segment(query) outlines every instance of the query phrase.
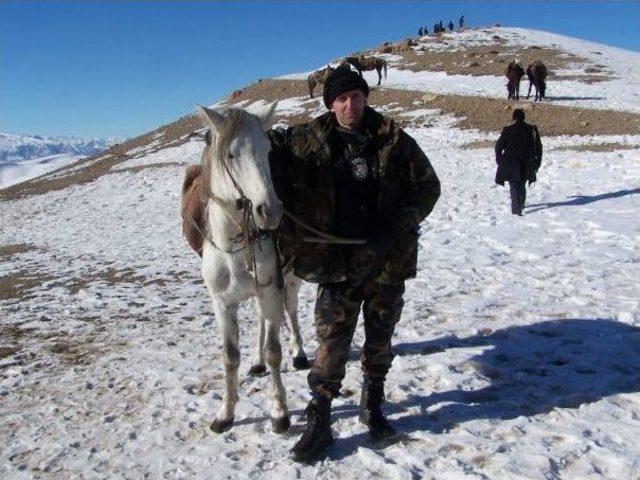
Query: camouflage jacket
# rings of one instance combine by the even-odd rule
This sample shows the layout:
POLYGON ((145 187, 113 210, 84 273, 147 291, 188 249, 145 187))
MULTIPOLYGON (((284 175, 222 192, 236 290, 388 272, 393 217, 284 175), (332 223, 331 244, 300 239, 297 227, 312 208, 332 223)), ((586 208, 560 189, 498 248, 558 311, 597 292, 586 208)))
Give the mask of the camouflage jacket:
MULTIPOLYGON (((393 248, 382 258, 376 259, 378 281, 392 283, 414 277, 416 273, 418 242, 418 226, 432 210, 440 194, 440 182, 427 157, 414 140, 390 119, 367 107, 363 119, 364 132, 376 143, 378 177, 377 230, 381 232, 393 232, 393 248)), ((269 131, 272 147, 270 158, 272 178, 285 208, 305 223, 320 231, 332 234, 335 210, 331 150, 328 140, 337 123, 334 113, 328 112, 308 123, 286 129, 269 131)), ((309 243, 302 240, 306 236, 315 236, 309 231, 285 217, 282 230, 282 244, 285 254, 293 256, 294 273, 307 281, 321 283, 342 281, 349 277, 354 265, 353 258, 358 256, 359 248, 323 243, 309 243)))

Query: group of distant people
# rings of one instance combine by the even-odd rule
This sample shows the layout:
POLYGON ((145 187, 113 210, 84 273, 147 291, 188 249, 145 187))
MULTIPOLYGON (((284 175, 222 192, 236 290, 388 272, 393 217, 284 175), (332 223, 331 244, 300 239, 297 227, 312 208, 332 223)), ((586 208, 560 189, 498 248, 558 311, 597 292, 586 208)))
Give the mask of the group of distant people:
MULTIPOLYGON (((441 20, 435 23, 433 27, 433 33, 436 34, 446 31, 446 27, 443 25, 443 21, 441 20)), ((418 33, 419 36, 424 36, 429 34, 429 29, 425 26, 419 28, 418 33)), ((465 24, 464 15, 461 15, 459 19, 459 29, 463 28, 465 24)), ((448 25, 449 31, 454 31, 454 24, 451 19, 448 25)))

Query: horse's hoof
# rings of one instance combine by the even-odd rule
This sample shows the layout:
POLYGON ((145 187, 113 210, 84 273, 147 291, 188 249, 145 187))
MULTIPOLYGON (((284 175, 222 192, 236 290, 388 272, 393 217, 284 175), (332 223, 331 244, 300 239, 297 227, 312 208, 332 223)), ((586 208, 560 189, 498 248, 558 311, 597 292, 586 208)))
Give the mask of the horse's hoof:
POLYGON ((210 429, 214 432, 219 434, 229 430, 232 427, 234 420, 233 416, 231 419, 223 420, 215 419, 210 426, 210 429))
POLYGON ((263 375, 266 371, 266 367, 263 365, 253 365, 249 370, 249 375, 252 376, 259 376, 263 375))
POLYGON ((272 421, 273 432, 277 433, 282 433, 288 430, 291 424, 289 416, 285 416, 280 418, 270 420, 272 421))
POLYGON ((303 357, 295 357, 293 360, 293 365, 296 370, 305 370, 310 368, 310 364, 306 356, 301 356, 303 357))

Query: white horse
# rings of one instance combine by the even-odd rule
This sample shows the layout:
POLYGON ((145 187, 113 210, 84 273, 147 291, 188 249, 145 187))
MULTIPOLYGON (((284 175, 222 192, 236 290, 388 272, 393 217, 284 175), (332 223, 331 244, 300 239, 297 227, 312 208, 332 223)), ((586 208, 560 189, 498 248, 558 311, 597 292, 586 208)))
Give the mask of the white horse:
POLYGON ((202 173, 207 205, 207 235, 202 254, 202 276, 212 298, 213 308, 223 339, 223 350, 225 373, 225 388, 222 404, 210 428, 218 434, 232 427, 238 395, 238 371, 240 360, 238 320, 237 315, 239 303, 254 296, 259 320, 259 331, 250 374, 265 372, 265 358, 272 377, 272 404, 270 414, 274 431, 279 433, 287 430, 290 425, 285 392, 280 373, 282 355, 279 334, 285 302, 290 322, 290 350, 295 354, 294 365, 299 369, 308 367, 297 322, 297 299, 300 281, 292 276, 287 276, 288 285, 285 293, 278 257, 270 231, 279 226, 283 210, 272 183, 268 159, 270 143, 263 130, 276 108, 275 103, 255 115, 240 109, 213 110, 197 106, 196 110, 204 127, 210 129, 212 141, 206 146, 202 156, 202 173))

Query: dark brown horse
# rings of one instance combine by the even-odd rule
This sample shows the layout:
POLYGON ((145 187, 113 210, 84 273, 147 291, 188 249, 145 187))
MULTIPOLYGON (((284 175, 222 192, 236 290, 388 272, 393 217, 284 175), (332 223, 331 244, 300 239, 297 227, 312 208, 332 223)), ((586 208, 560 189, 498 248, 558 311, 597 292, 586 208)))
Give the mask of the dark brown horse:
POLYGON ((523 68, 516 59, 507 65, 506 69, 505 74, 508 80, 507 86, 508 92, 508 99, 512 99, 519 100, 519 90, 521 78, 523 77, 525 72, 523 68))
POLYGON ((546 86, 546 79, 548 75, 547 67, 540 61, 536 61, 527 67, 526 72, 530 83, 527 98, 528 99, 530 95, 532 85, 535 86, 536 93, 534 101, 539 100, 540 101, 545 98, 546 86))
POLYGON ((384 77, 387 78, 387 63, 384 59, 376 57, 368 57, 360 56, 358 57, 350 56, 345 58, 342 64, 348 64, 354 67, 362 77, 362 71, 367 71, 376 70, 379 78, 377 85, 380 85, 382 76, 381 72, 384 70, 384 77))
POLYGON ((309 88, 310 98, 314 98, 313 93, 316 85, 323 85, 326 80, 328 76, 334 69, 328 64, 327 67, 314 72, 308 75, 307 79, 309 88))

